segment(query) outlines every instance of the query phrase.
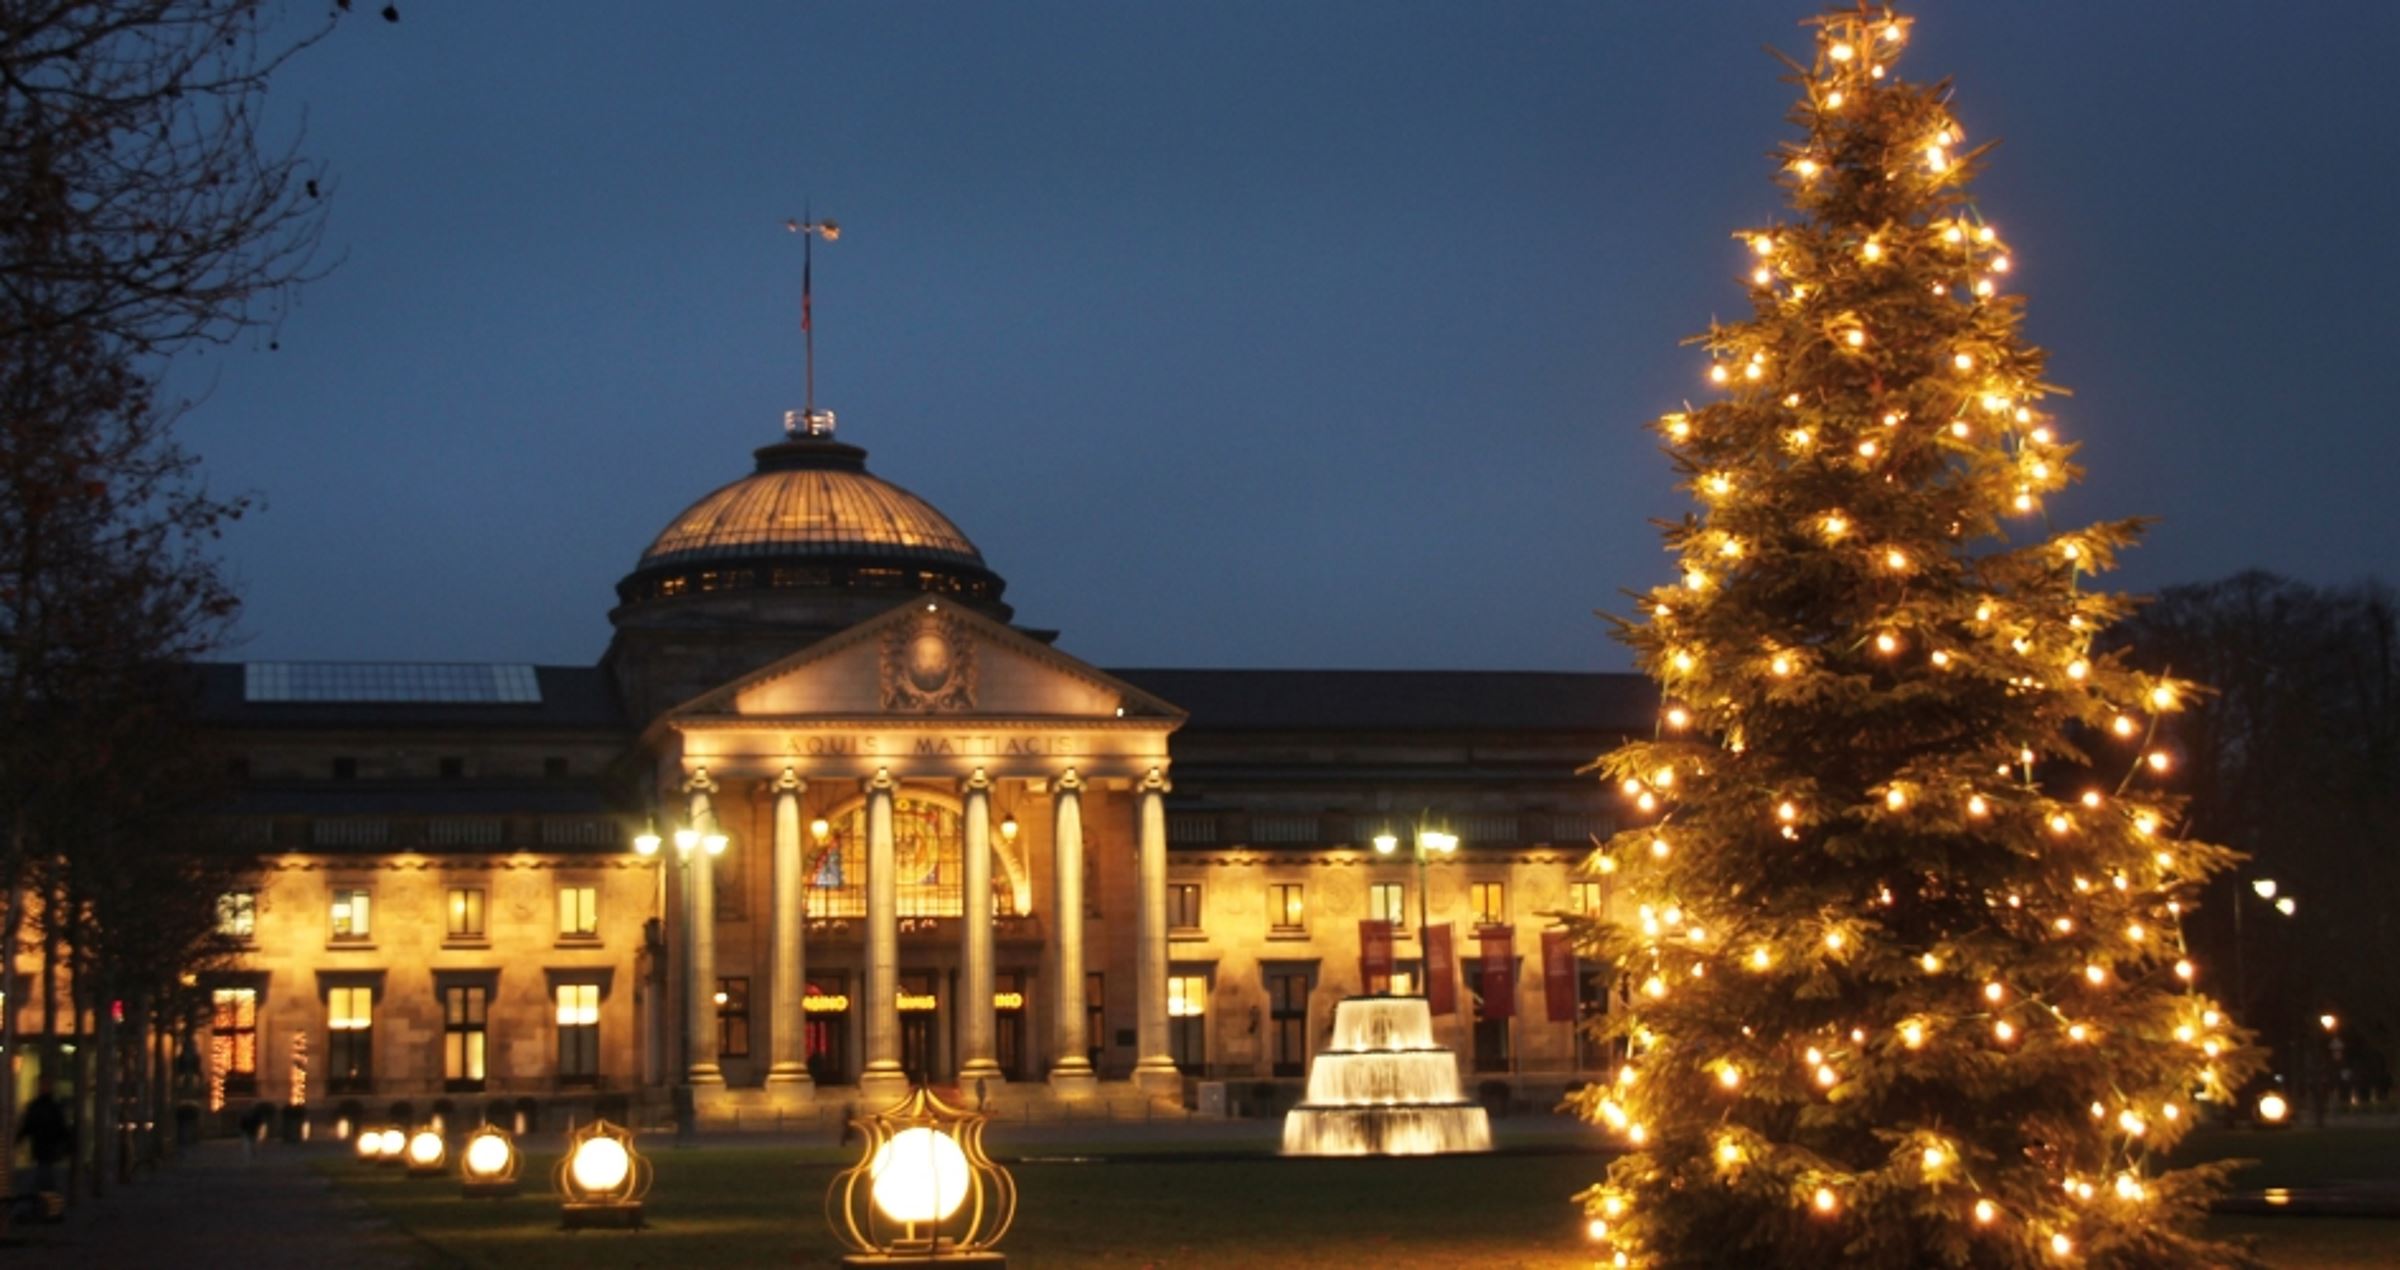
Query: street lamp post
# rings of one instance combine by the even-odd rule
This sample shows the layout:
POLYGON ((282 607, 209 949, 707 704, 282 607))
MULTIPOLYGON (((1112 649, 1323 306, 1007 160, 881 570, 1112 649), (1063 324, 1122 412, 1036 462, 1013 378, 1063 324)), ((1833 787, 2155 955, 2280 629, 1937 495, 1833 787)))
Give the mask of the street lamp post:
MULTIPOLYGON (((1418 995, 1429 996, 1428 959, 1426 955, 1426 934, 1429 924, 1428 862, 1431 854, 1451 855, 1458 847, 1457 835, 1441 830, 1431 829, 1420 823, 1413 832, 1412 850, 1418 877, 1418 904, 1420 921, 1418 927, 1419 950, 1418 995)), ((1398 837, 1387 830, 1376 835, 1371 842, 1379 855, 1390 856, 1398 850, 1398 837)))
MULTIPOLYGON (((684 980, 682 998, 687 1007, 679 1012, 681 1023, 676 1057, 680 1059, 682 1070, 689 1072, 692 1051, 691 1012, 688 1006, 704 988, 692 978, 697 964, 693 946, 696 939, 695 898, 688 868, 695 849, 713 857, 723 855, 729 839, 723 834, 686 826, 674 829, 671 836, 683 893, 682 932, 680 952, 684 980)), ((688 1082, 679 1082, 676 1112, 679 1136, 692 1132, 694 1115, 688 1082)), ((633 842, 635 854, 647 858, 659 856, 663 842, 651 824, 633 842)), ((660 914, 663 921, 665 880, 663 869, 659 876, 660 914)))

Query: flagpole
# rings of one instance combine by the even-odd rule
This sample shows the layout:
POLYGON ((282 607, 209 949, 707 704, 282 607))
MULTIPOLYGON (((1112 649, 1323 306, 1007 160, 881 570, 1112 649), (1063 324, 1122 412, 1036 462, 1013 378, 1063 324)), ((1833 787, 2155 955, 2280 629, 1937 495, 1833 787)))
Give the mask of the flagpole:
POLYGON ((803 218, 786 221, 786 231, 800 234, 804 240, 803 290, 801 312, 801 325, 804 341, 804 408, 800 416, 803 433, 811 436, 830 431, 830 419, 820 420, 814 404, 813 303, 813 243, 819 236, 829 242, 839 238, 840 228, 833 220, 816 221, 805 208, 803 218))

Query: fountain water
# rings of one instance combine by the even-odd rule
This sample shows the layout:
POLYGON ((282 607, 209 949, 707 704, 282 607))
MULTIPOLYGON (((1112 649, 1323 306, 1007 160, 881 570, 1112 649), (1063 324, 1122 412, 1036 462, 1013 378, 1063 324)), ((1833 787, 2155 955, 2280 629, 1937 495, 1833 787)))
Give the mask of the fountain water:
POLYGON ((1490 1151, 1491 1135, 1486 1110, 1461 1098, 1456 1059, 1450 1050, 1434 1045, 1429 1004, 1423 997, 1361 996, 1337 1003, 1332 1045, 1311 1059, 1306 1099, 1287 1114, 1282 1149, 1284 1155, 1406 1155, 1490 1151))

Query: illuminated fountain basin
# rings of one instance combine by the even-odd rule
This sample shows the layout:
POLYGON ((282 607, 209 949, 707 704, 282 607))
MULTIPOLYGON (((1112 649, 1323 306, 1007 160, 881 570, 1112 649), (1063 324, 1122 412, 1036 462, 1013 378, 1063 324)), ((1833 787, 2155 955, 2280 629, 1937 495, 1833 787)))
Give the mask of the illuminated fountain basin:
POLYGON ((1332 1045, 1311 1059, 1306 1099, 1287 1114, 1281 1151, 1284 1155, 1410 1155, 1490 1151, 1491 1135, 1486 1110, 1461 1098, 1456 1059, 1450 1050, 1434 1045, 1429 1004, 1423 997, 1352 997, 1337 1003, 1332 1045))

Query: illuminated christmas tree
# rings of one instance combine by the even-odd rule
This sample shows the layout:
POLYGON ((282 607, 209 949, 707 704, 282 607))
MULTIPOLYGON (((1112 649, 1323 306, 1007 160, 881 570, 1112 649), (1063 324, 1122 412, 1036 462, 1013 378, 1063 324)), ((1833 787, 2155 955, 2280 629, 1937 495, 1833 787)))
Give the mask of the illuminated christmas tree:
POLYGON ((1753 314, 1702 336, 1716 399, 1657 425, 1700 509, 1666 532, 1683 577, 1649 593, 1622 632, 1663 692, 1659 735, 1602 760, 1643 823, 1613 837, 1593 859, 1638 919, 1595 936, 1636 988, 1609 1025, 1628 1057, 1580 1106, 1631 1149, 1583 1199, 1605 1256, 1632 1266, 2222 1265, 2242 1258, 2194 1233, 2221 1169, 2164 1170, 2161 1158, 2196 1118, 2195 1099, 2226 1098, 2256 1066, 2245 1036, 2195 985, 2178 918, 2231 853, 2181 837, 2158 729, 2195 687, 2135 672, 2094 642, 2130 605, 2083 584, 2137 535, 2133 520, 2056 530, 2043 500, 2077 478, 2073 445, 2045 409, 2041 353, 2021 340, 2008 244, 1967 195, 1983 156, 1952 113, 1950 88, 1897 76, 1910 19, 1860 5, 1816 18, 1813 61, 1792 64, 1802 95, 1780 173, 1793 218, 1738 234, 1753 314))

